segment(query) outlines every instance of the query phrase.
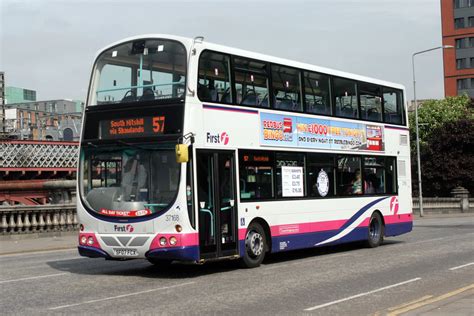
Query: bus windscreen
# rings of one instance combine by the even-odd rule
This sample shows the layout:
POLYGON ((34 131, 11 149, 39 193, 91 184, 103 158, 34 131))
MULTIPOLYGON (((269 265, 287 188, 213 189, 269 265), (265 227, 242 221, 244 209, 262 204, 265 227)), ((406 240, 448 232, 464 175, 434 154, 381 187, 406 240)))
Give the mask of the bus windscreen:
POLYGON ((113 103, 125 103, 155 100, 183 98, 185 90, 186 68, 186 52, 184 46, 176 41, 156 39, 150 40, 142 39, 125 43, 111 48, 102 53, 95 62, 94 75, 89 104, 94 105, 113 103))

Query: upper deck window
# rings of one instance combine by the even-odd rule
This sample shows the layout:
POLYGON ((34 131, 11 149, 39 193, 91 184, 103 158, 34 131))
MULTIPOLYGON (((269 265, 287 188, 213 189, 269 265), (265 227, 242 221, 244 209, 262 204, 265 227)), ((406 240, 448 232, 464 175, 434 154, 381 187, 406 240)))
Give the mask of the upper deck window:
POLYGON ((278 109, 296 111, 300 112, 303 111, 301 96, 300 71, 293 68, 284 67, 277 65, 272 65, 272 82, 274 98, 274 107, 278 109))
POLYGON ((262 107, 269 107, 267 63, 248 59, 235 57, 234 60, 235 87, 236 93, 237 104, 262 107))
POLYGON ((334 78, 333 83, 334 89, 333 87, 336 110, 336 116, 352 118, 358 118, 358 110, 357 89, 355 81, 350 80, 341 78, 334 78))
POLYGON ((402 92, 399 90, 388 88, 383 88, 384 117, 384 121, 388 123, 397 124, 405 124, 404 115, 405 115, 404 110, 402 92))
POLYGON ((331 115, 330 87, 330 78, 329 76, 317 73, 304 71, 304 99, 306 110, 309 113, 331 115))
POLYGON ((382 122, 382 92, 379 86, 367 83, 359 83, 359 90, 361 109, 361 116, 363 120, 382 122))
POLYGON ((223 54, 206 51, 202 53, 199 62, 199 73, 198 92, 198 96, 201 101, 219 102, 226 103, 232 103, 232 91, 230 83, 230 60, 229 56, 223 54))
POLYGON ((161 99, 184 98, 186 73, 186 53, 183 45, 175 41, 160 39, 144 39, 129 42, 116 46, 102 53, 96 61, 94 72, 94 80, 91 88, 89 104, 122 103, 145 101, 161 99))

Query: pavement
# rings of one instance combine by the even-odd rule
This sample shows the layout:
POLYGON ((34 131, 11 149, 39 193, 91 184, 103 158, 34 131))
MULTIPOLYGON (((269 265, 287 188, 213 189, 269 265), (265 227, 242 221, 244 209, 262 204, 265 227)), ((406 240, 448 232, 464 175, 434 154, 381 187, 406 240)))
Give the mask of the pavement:
POLYGON ((260 268, 248 270, 238 268, 235 262, 228 261, 202 265, 187 265, 177 264, 165 269, 151 265, 146 260, 116 261, 82 258, 76 252, 77 234, 54 237, 0 241, 0 309, 3 314, 63 314, 67 313, 90 314, 207 314, 266 314, 373 315, 474 315, 474 217, 471 213, 415 218, 414 231, 409 234, 387 239, 383 246, 373 249, 368 249, 354 244, 273 254, 266 259, 260 268))
POLYGON ((8 240, 0 240, 0 255, 16 254, 23 253, 36 252, 49 251, 69 249, 74 249, 77 247, 78 239, 78 233, 74 232, 70 232, 70 233, 59 236, 46 237, 32 238, 12 238, 8 240))

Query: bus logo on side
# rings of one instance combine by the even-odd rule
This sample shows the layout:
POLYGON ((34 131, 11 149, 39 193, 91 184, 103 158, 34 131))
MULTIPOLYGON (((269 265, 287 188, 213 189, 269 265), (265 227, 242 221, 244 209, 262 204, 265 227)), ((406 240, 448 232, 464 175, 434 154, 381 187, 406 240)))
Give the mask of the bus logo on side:
POLYGON ((230 139, 229 135, 225 132, 213 134, 209 132, 207 132, 206 142, 209 143, 213 144, 217 144, 228 145, 230 139))

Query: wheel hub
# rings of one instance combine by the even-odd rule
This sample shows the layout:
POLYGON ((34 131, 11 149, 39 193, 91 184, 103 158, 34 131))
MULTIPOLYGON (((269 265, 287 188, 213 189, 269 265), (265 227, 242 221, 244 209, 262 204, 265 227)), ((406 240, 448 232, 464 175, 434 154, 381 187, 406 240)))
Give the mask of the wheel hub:
POLYGON ((252 257, 256 257, 262 254, 263 250, 263 238, 260 233, 254 231, 250 231, 247 236, 246 241, 246 247, 248 252, 252 257))

